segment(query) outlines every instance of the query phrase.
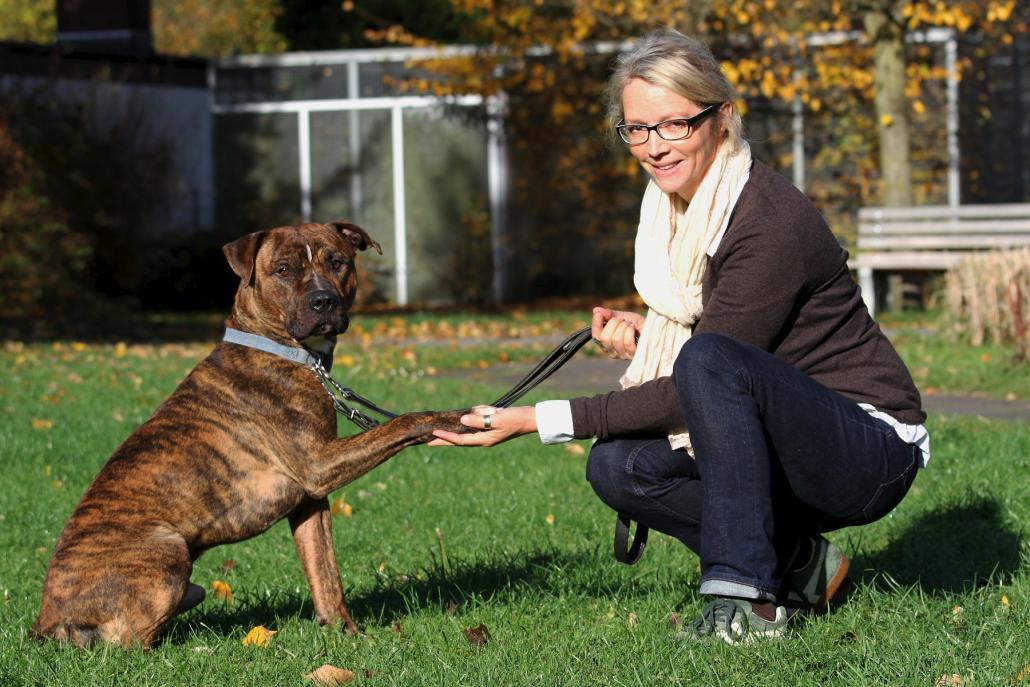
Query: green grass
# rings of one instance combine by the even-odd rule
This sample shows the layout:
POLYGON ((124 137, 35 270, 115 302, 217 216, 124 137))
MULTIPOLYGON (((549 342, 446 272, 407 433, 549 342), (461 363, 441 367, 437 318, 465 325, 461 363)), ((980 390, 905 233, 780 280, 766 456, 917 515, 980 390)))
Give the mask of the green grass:
POLYGON ((895 346, 908 366, 922 393, 980 394, 1002 398, 1030 400, 1030 361, 1016 361, 1014 347, 988 342, 978 347, 966 345, 947 334, 943 318, 936 313, 907 312, 881 315, 878 319, 883 329, 889 333, 895 346))
MULTIPOLYGON (((853 558, 854 587, 834 612, 798 625, 786 640, 744 648, 676 645, 666 626, 671 612, 688 619, 700 609, 698 559, 681 545, 657 534, 642 561, 634 567, 619 566, 609 554, 613 515, 597 500, 584 478, 584 456, 526 438, 488 450, 413 448, 333 495, 352 505, 352 515, 334 517, 335 542, 350 610, 365 633, 355 638, 314 624, 306 583, 283 522, 253 540, 212 550, 197 562, 192 580, 206 587, 223 579, 235 592, 228 604, 210 595, 201 606, 172 622, 163 642, 150 652, 104 648, 81 651, 26 638, 38 606, 45 565, 61 528, 85 487, 117 444, 147 417, 210 344, 139 346, 8 345, 0 354, 0 459, 6 477, 0 508, 0 685, 305 685, 302 676, 327 662, 356 672, 356 685, 653 685, 932 685, 942 675, 960 675, 966 684, 1030 684, 1020 673, 1030 660, 1030 543, 1030 426, 1023 424, 944 416, 931 419, 934 459, 894 514, 870 526, 836 532, 830 537, 853 558), (264 649, 241 645, 245 633, 257 624, 278 632, 264 649), (461 630, 485 624, 492 638, 484 647, 471 647, 461 630)), ((355 359, 337 373, 365 394, 393 408, 450 407, 484 401, 505 391, 425 371, 498 362, 500 349, 457 342, 360 346, 360 332, 373 332, 379 321, 368 317, 340 347, 355 359)), ((900 347, 903 353, 934 344, 921 327, 902 322, 893 335, 912 339, 900 347)), ((998 374, 992 393, 1021 393, 1022 383, 998 374)), ((548 346, 537 344, 510 348, 510 358, 531 357, 548 346)), ((957 360, 978 360, 981 352, 952 347, 957 360)), ((562 332, 575 328, 574 320, 557 319, 562 332)), ((941 360, 928 362, 934 376, 941 360)))

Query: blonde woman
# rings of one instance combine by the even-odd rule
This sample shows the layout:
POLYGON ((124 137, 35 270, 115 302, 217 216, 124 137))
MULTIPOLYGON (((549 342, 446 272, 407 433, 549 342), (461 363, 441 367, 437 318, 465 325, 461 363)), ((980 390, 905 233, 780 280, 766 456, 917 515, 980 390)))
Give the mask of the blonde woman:
POLYGON ((490 445, 536 431, 546 444, 595 436, 586 475, 599 497, 620 514, 679 539, 701 557, 701 593, 710 598, 697 620, 681 632, 688 639, 718 638, 731 643, 782 635, 793 611, 823 610, 846 576, 849 560, 822 536, 824 532, 877 520, 899 503, 930 454, 919 394, 906 367, 868 313, 847 267, 847 256, 807 197, 751 155, 734 102, 736 94, 706 45, 665 28, 646 35, 619 59, 608 89, 612 126, 651 178, 643 198, 635 248, 634 283, 648 309, 645 316, 598 307, 593 312, 593 336, 610 356, 630 361, 618 392, 506 409, 479 407, 462 422, 483 432, 461 435, 438 431, 435 445, 490 445))

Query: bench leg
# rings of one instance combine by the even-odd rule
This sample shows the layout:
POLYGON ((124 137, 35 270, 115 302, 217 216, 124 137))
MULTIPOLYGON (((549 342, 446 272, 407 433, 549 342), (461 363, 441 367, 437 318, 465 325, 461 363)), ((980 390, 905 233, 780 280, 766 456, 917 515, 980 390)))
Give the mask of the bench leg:
POLYGON ((870 267, 861 267, 858 271, 860 289, 862 298, 871 316, 875 318, 876 310, 876 298, 873 274, 873 269, 870 267))

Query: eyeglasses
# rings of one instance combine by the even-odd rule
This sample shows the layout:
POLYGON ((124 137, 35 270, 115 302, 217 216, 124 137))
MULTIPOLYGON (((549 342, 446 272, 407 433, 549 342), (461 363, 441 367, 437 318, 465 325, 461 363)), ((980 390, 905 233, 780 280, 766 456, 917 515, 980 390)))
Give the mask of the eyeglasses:
POLYGON ((661 138, 667 141, 675 141, 688 138, 702 121, 711 114, 717 113, 721 103, 710 105, 697 114, 689 118, 679 118, 666 120, 653 125, 621 123, 615 127, 623 140, 630 145, 638 145, 649 141, 650 131, 655 131, 661 138))

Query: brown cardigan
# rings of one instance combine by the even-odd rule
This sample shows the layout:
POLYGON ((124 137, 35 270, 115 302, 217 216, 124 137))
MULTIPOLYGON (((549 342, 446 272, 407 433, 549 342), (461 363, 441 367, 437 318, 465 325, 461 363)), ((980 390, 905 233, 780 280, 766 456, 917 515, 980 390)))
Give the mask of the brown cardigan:
MULTIPOLYGON (((768 351, 806 373, 815 380, 857 402, 868 403, 904 423, 919 424, 925 421, 919 393, 904 363, 869 314, 847 267, 848 256, 810 201, 784 178, 756 159, 719 247, 708 263, 702 281, 703 313, 693 333, 713 332, 735 337, 768 351)), ((575 438, 599 437, 667 430, 683 426, 673 377, 663 377, 630 389, 570 400, 575 438)))

